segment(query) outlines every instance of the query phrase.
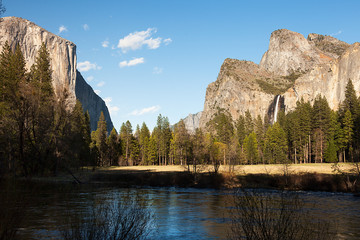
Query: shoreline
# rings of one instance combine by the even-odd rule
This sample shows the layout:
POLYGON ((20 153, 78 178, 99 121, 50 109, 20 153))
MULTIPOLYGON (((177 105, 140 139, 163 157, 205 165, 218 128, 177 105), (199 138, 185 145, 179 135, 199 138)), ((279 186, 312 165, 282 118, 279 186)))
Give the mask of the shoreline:
MULTIPOLYGON (((341 192, 358 193, 360 189, 360 181, 356 181, 359 176, 351 173, 353 164, 345 163, 338 164, 342 172, 334 172, 332 164, 325 163, 321 164, 314 164, 280 165, 242 165, 234 166, 234 171, 229 173, 229 166, 221 166, 217 175, 213 171, 213 166, 198 166, 199 173, 194 174, 192 165, 189 172, 187 166, 133 166, 111 167, 98 168, 94 170, 90 167, 81 169, 73 174, 84 184, 109 184, 121 187, 136 187, 140 186, 161 187, 182 187, 205 188, 223 189, 240 188, 262 188, 273 189, 313 191, 341 192)), ((29 180, 34 181, 60 183, 77 183, 71 175, 66 173, 62 173, 55 177, 34 177, 29 180)))
POLYGON ((241 188, 258 188, 303 191, 345 192, 359 194, 360 190, 360 186, 359 175, 351 173, 353 165, 350 163, 342 163, 338 165, 342 172, 335 172, 332 164, 325 163, 321 164, 314 164, 280 165, 240 165, 234 166, 234 171, 229 172, 229 166, 221 166, 218 173, 214 173, 213 166, 198 166, 198 173, 192 172, 193 168, 191 165, 189 173, 188 167, 176 165, 171 166, 134 166, 106 167, 93 169, 92 167, 85 167, 73 173, 76 179, 68 173, 63 172, 56 176, 24 178, 18 179, 23 181, 65 184, 109 184, 120 187, 137 187, 141 186, 158 187, 182 187, 222 189, 241 188))

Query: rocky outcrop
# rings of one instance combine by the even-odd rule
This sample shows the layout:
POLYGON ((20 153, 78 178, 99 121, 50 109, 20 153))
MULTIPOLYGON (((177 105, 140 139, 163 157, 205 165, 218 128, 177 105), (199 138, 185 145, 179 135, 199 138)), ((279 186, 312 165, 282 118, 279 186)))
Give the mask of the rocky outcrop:
POLYGON ((220 109, 225 109, 232 115, 233 120, 237 120, 241 114, 243 116, 248 109, 254 118, 258 115, 263 116, 267 112, 270 102, 272 102, 274 97, 273 94, 267 93, 259 86, 259 82, 266 81, 266 79, 273 79, 274 75, 267 71, 261 68, 255 63, 248 61, 241 61, 234 59, 226 59, 221 67, 220 72, 216 81, 208 85, 206 95, 203 112, 200 121, 200 128, 206 128, 206 123, 210 121, 216 112, 220 109))
POLYGON ((195 114, 190 114, 185 118, 183 120, 185 124, 185 127, 189 133, 195 133, 196 129, 199 128, 199 124, 202 113, 203 112, 199 112, 195 114))
POLYGON ((108 109, 105 103, 93 90, 91 86, 87 84, 79 71, 77 71, 76 79, 75 92, 77 98, 81 102, 84 109, 89 112, 91 119, 95 119, 97 121, 91 121, 90 123, 92 131, 97 129, 97 122, 102 111, 107 122, 107 130, 109 134, 113 127, 108 109))
POLYGON ((354 43, 343 52, 343 54, 335 60, 323 65, 317 65, 308 73, 298 78, 295 82, 294 87, 284 93, 286 111, 290 111, 296 107, 296 101, 301 98, 312 103, 318 94, 325 96, 332 110, 338 110, 339 105, 345 98, 345 90, 348 80, 351 79, 358 96, 360 93, 360 43, 354 43), (295 90, 297 94, 296 97, 295 90))
POLYGON ((283 76, 289 75, 295 72, 306 72, 312 69, 315 65, 333 60, 332 55, 328 54, 319 50, 314 44, 310 44, 308 40, 304 38, 304 36, 298 33, 290 31, 286 29, 280 29, 282 30, 277 30, 272 33, 270 38, 269 49, 263 56, 260 62, 260 67, 265 69, 275 74, 283 76))
POLYGON ((44 42, 50 54, 50 62, 52 70, 53 86, 56 93, 60 92, 67 88, 69 95, 69 106, 74 107, 77 97, 82 103, 85 111, 89 111, 90 114, 92 130, 96 129, 96 125, 101 111, 103 111, 110 131, 113 125, 107 108, 103 100, 94 93, 92 89, 83 79, 78 73, 76 69, 77 60, 76 53, 76 45, 69 41, 49 32, 33 23, 24 19, 16 17, 4 17, 0 23, 0 52, 6 41, 14 49, 18 43, 23 53, 26 63, 26 68, 29 70, 34 63, 39 49, 44 42))
POLYGON ((332 37, 315 34, 310 34, 306 40, 301 34, 283 29, 275 31, 271 35, 269 49, 263 56, 259 65, 251 62, 232 59, 226 59, 221 67, 220 72, 216 81, 208 85, 203 112, 200 122, 200 127, 205 128, 206 124, 219 109, 226 109, 235 121, 248 110, 254 118, 258 115, 264 118, 266 114, 270 120, 274 121, 274 113, 277 96, 281 94, 279 107, 287 112, 295 109, 297 100, 303 99, 312 103, 318 94, 326 97, 332 109, 337 110, 340 104, 345 98, 345 88, 349 79, 353 81, 356 92, 360 95, 360 43, 348 44, 332 37))
POLYGON ((309 44, 317 48, 328 55, 329 56, 335 59, 341 56, 346 50, 350 45, 351 44, 346 43, 335 38, 334 37, 321 35, 319 34, 312 33, 308 35, 307 40, 309 44))

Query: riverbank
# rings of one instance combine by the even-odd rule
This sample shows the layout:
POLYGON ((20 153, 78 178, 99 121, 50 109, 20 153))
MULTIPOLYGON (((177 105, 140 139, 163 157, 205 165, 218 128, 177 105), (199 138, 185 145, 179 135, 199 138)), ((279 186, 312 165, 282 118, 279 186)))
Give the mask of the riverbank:
POLYGON ((74 173, 74 177, 67 173, 63 173, 55 177, 45 178, 31 178, 35 181, 70 182, 77 183, 89 183, 93 184, 102 183, 113 184, 120 187, 147 186, 158 187, 173 187, 217 188, 215 189, 240 187, 249 188, 263 188, 312 191, 347 192, 358 192, 360 188, 360 181, 355 180, 360 177, 353 173, 354 165, 347 163, 338 164, 340 171, 334 171, 334 164, 322 163, 324 164, 271 165, 242 165, 234 166, 231 172, 229 172, 229 166, 221 166, 216 174, 214 173, 213 166, 197 166, 197 173, 194 173, 194 169, 190 165, 190 172, 188 166, 130 166, 98 168, 84 168, 74 173))

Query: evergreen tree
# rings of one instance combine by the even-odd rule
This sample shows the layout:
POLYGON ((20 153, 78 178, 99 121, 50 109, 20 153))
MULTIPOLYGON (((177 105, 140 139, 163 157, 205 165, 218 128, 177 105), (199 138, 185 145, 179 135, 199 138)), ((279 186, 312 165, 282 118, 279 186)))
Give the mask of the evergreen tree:
POLYGON ((138 140, 134 135, 131 139, 131 143, 130 158, 132 165, 138 165, 140 161, 140 148, 138 140))
POLYGON ((244 123, 245 127, 245 135, 247 136, 252 132, 254 131, 254 124, 251 114, 249 110, 248 109, 245 113, 244 123))
POLYGON ((174 128, 174 134, 173 145, 174 151, 175 157, 174 155, 175 161, 176 161, 180 163, 182 165, 187 162, 189 154, 189 144, 190 136, 186 129, 185 124, 183 120, 181 120, 176 124, 174 128))
POLYGON ((115 129, 116 128, 113 128, 107 140, 108 151, 109 165, 112 166, 117 165, 120 153, 120 145, 118 141, 118 135, 115 129))
POLYGON ((342 133, 342 141, 344 148, 346 145, 346 150, 345 148, 341 149, 343 150, 343 160, 344 162, 346 161, 346 157, 345 152, 347 149, 351 157, 353 157, 353 152, 352 141, 354 132, 353 129, 353 118, 351 113, 350 110, 347 110, 342 120, 342 126, 343 124, 342 133))
POLYGON ((218 109, 217 113, 215 114, 213 118, 209 123, 208 125, 210 126, 212 132, 214 132, 216 137, 216 140, 225 144, 229 144, 234 133, 234 128, 233 128, 231 115, 226 111, 222 109, 218 109))
POLYGON ((38 89, 40 90, 41 94, 41 100, 42 102, 47 101, 53 97, 54 93, 54 91, 52 85, 52 72, 50 64, 50 58, 49 53, 47 50, 45 43, 42 43, 42 44, 37 57, 34 64, 31 69, 31 78, 33 83, 38 85, 38 89))
POLYGON ((109 164, 109 162, 107 156, 107 152, 108 148, 107 143, 107 126, 105 118, 103 112, 101 112, 98 123, 97 124, 97 128, 95 138, 96 136, 96 146, 98 150, 99 154, 99 162, 96 164, 99 166, 108 166, 109 164))
POLYGON ((329 140, 331 123, 331 110, 325 97, 318 95, 315 99, 312 112, 313 142, 312 146, 313 146, 315 157, 315 162, 323 162, 325 149, 327 148, 327 140, 329 140))
POLYGON ((300 158, 302 163, 307 163, 311 162, 311 143, 312 117, 311 119, 312 113, 312 108, 309 102, 305 102, 302 98, 301 100, 297 102, 297 105, 295 110, 295 114, 299 121, 299 141, 300 145, 299 147, 299 151, 301 158, 300 158))
POLYGON ((148 156, 148 147, 150 139, 150 132, 146 124, 143 122, 142 126, 140 130, 139 143, 140 147, 141 163, 144 164, 147 162, 148 156))
POLYGON ((286 163, 288 162, 287 157, 287 153, 288 147, 287 142, 286 135, 284 131, 280 126, 279 123, 276 122, 273 126, 269 127, 266 133, 265 141, 264 146, 264 157, 268 164, 269 163, 286 163))
POLYGON ((244 143, 244 149, 246 158, 248 163, 253 164, 259 163, 258 162, 259 158, 258 149, 258 143, 257 141, 255 132, 252 132, 245 138, 244 143))
POLYGON ((255 119, 254 127, 254 131, 256 135, 256 137, 258 144, 258 150, 259 160, 263 160, 263 150, 264 142, 265 130, 263 122, 260 115, 259 114, 256 120, 255 119))
POLYGON ((153 131, 154 135, 157 145, 158 159, 159 165, 167 165, 168 153, 169 155, 171 138, 172 135, 169 121, 167 117, 163 117, 160 113, 157 119, 157 124, 153 131))
POLYGON ((69 149, 72 151, 72 156, 74 160, 78 161, 74 163, 77 167, 81 165, 85 165, 90 156, 90 152, 89 145, 90 145, 89 138, 88 127, 87 125, 88 123, 81 104, 79 100, 77 100, 75 106, 70 115, 70 120, 71 128, 70 137, 71 137, 69 149))
POLYGON ((245 124, 245 120, 244 116, 240 116, 235 125, 236 127, 236 138, 237 138, 240 145, 241 147, 243 144, 243 142, 246 136, 245 124))
POLYGON ((149 143, 147 149, 147 163, 150 164, 154 165, 157 161, 157 145, 156 140, 154 134, 152 134, 149 140, 149 143))
POLYGON ((193 163, 194 172, 196 173, 198 169, 198 165, 204 164, 205 156, 205 137, 203 131, 199 128, 198 127, 195 131, 195 132, 191 137, 191 142, 193 154, 192 153, 193 158, 192 165, 193 163))
POLYGON ((129 166, 129 165, 133 165, 132 164, 130 160, 130 154, 132 139, 132 126, 129 120, 127 122, 122 124, 120 131, 120 137, 122 145, 122 150, 123 156, 125 159, 125 164, 129 166))
POLYGON ((301 142, 300 125, 299 119, 296 113, 297 112, 289 112, 286 116, 285 128, 284 129, 286 133, 289 146, 289 151, 290 159, 294 159, 294 163, 296 164, 298 163, 299 155, 299 150, 301 146, 301 142))
POLYGON ((338 149, 335 143, 334 139, 330 139, 327 144, 328 146, 324 154, 324 158, 325 162, 329 163, 333 163, 337 162, 337 151, 338 149))

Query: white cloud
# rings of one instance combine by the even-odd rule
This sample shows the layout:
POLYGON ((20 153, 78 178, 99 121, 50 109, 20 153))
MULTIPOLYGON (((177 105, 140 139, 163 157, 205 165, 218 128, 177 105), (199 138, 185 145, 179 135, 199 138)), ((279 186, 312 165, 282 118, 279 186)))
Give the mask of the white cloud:
POLYGON ((170 38, 166 38, 168 39, 164 39, 163 41, 165 45, 169 45, 172 41, 172 39, 170 38))
POLYGON ((104 98, 104 100, 107 106, 110 113, 111 114, 115 114, 120 110, 119 107, 115 106, 113 106, 111 105, 112 99, 111 97, 106 97, 108 98, 104 98))
POLYGON ((156 38, 152 38, 151 36, 155 33, 156 33, 156 29, 154 28, 149 28, 145 31, 135 32, 131 33, 123 38, 119 40, 118 47, 119 48, 125 53, 129 50, 135 50, 140 49, 143 45, 147 45, 149 49, 155 49, 159 47, 162 39, 160 37, 156 38))
POLYGON ((90 76, 85 79, 89 82, 90 82, 94 80, 94 77, 92 76, 90 76))
POLYGON ((84 30, 87 31, 90 29, 90 28, 88 24, 84 24, 83 27, 84 30))
POLYGON ((99 90, 94 90, 94 92, 98 95, 102 92, 99 90))
POLYGON ((153 72, 153 74, 161 74, 163 71, 163 69, 158 67, 154 67, 153 72))
POLYGON ((98 83, 97 86, 100 87, 104 86, 106 84, 104 83, 106 82, 102 81, 98 83))
POLYGON ((339 35, 342 33, 342 30, 339 30, 338 32, 330 34, 330 36, 334 36, 339 35))
POLYGON ((139 64, 144 63, 144 58, 142 57, 140 58, 135 58, 129 61, 123 61, 119 63, 119 65, 122 69, 122 67, 127 67, 134 66, 139 64))
POLYGON ((58 34, 61 34, 62 32, 66 32, 69 30, 63 25, 62 24, 59 28, 59 30, 58 34))
POLYGON ((106 48, 109 47, 109 41, 106 40, 102 42, 102 47, 106 48))
POLYGON ((85 62, 80 62, 77 64, 77 68, 80 72, 84 72, 88 71, 92 69, 97 70, 101 70, 102 68, 101 66, 97 66, 97 64, 96 63, 92 63, 88 61, 83 61, 85 62))
POLYGON ((160 106, 158 105, 154 106, 153 106, 146 108, 144 108, 140 110, 135 110, 133 111, 128 115, 139 116, 149 113, 154 113, 160 110, 160 106))

